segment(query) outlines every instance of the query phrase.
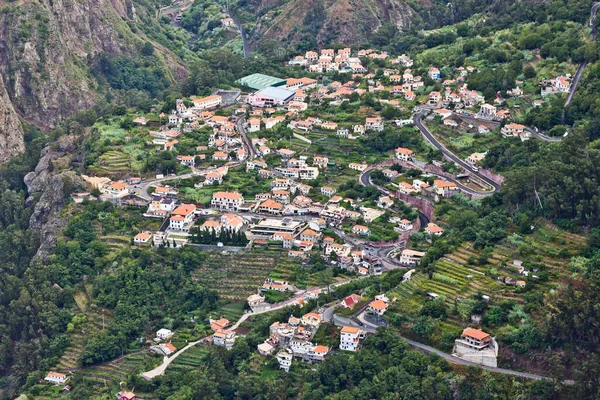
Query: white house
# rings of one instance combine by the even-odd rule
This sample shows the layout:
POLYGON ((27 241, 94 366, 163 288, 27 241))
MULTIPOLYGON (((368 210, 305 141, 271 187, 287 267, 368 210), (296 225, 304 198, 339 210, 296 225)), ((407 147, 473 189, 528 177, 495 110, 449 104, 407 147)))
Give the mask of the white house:
POLYGON ((137 244, 141 244, 148 243, 149 241, 152 237, 152 233, 150 232, 141 232, 134 237, 134 243, 137 244))
POLYGON ((172 213, 169 222, 169 228, 175 230, 188 230, 193 220, 194 212, 196 210, 196 206, 192 204, 183 204, 176 208, 172 213))
POLYGON ((64 384, 69 378, 64 374, 56 372, 50 371, 44 379, 46 381, 52 383, 56 385, 64 384))
POLYGON ((398 227, 403 230, 411 230, 413 229, 413 225, 410 221, 406 219, 403 219, 398 222, 398 227))
POLYGON ((429 223, 426 228, 427 233, 430 235, 440 236, 444 233, 444 229, 434 223, 429 223))
POLYGON ((368 305, 367 309, 372 312, 380 316, 384 314, 388 307, 388 303, 387 305, 383 300, 378 299, 373 301, 368 305))
POLYGON ((409 161, 412 157, 414 153, 413 150, 405 148, 398 148, 395 150, 396 158, 403 161, 409 161))
POLYGON ((236 334, 232 331, 223 329, 219 329, 218 331, 213 334, 213 344, 224 347, 228 350, 232 348, 235 342, 236 334))
POLYGON ((401 264, 406 265, 414 266, 418 264, 420 260, 425 254, 424 252, 421 252, 413 250, 408 249, 404 249, 401 254, 400 261, 401 264))
POLYGON ((370 118, 366 118, 365 123, 365 130, 370 130, 381 131, 384 129, 384 125, 383 121, 381 117, 374 117, 370 118))
POLYGON ((239 209, 243 205, 244 201, 242 194, 235 192, 215 192, 212 199, 211 203, 211 207, 221 210, 235 211, 239 209))
POLYGON ((282 368, 285 372, 289 372, 290 367, 292 363, 293 355, 291 351, 289 350, 281 350, 276 356, 277 359, 279 363, 281 370, 282 368))
POLYGON ((156 332, 156 337, 159 339, 163 340, 167 340, 171 338, 172 334, 173 334, 171 330, 164 328, 162 328, 156 332))
POLYGON ((341 329, 340 340, 340 347, 339 345, 340 350, 353 351, 357 351, 362 333, 359 328, 351 326, 345 326, 341 329))
POLYGON ((260 130, 260 126, 261 122, 259 119, 255 118, 252 118, 248 120, 248 132, 256 132, 260 130))
POLYGON ((222 100, 221 96, 217 95, 214 95, 210 96, 197 99, 193 99, 192 102, 194 104, 194 108, 198 110, 202 110, 217 107, 221 104, 222 100))

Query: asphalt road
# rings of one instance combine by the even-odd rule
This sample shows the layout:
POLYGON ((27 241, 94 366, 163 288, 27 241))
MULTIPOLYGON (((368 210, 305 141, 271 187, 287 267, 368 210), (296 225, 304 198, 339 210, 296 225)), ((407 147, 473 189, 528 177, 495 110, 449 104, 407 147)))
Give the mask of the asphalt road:
MULTIPOLYGON (((447 148, 440 143, 423 123, 422 118, 424 111, 419 111, 413 117, 415 125, 420 131, 424 138, 441 151, 446 157, 462 167, 471 174, 476 176, 493 188, 493 192, 499 191, 501 185, 497 183, 478 172, 473 170, 471 166, 448 150, 447 148)), ((481 192, 474 191, 471 189, 466 188, 466 192, 471 192, 475 194, 481 194, 481 192)))
MULTIPOLYGON (((181 179, 185 179, 190 178, 194 176, 201 176, 206 174, 211 171, 216 170, 216 168, 212 167, 204 170, 200 170, 180 175, 169 175, 162 178, 144 181, 142 183, 135 185, 127 185, 130 193, 134 194, 146 200, 151 200, 152 198, 148 191, 150 187, 158 183, 175 180, 181 179)), ((228 165, 230 167, 236 167, 242 164, 239 162, 235 162, 228 165)))
MULTIPOLYGON (((427 345, 407 338, 400 335, 410 346, 427 354, 435 354, 454 364, 458 364, 467 366, 471 366, 487 370, 493 372, 536 380, 551 380, 551 378, 529 373, 502 368, 485 366, 469 361, 464 360, 427 345)), ((363 312, 360 312, 356 318, 362 324, 361 329, 369 333, 374 334, 378 327, 368 322, 363 316, 363 312)), ((325 311, 330 313, 329 319, 331 321, 333 317, 335 305, 325 310, 325 311)), ((563 384, 572 385, 573 381, 564 381, 563 384)))
POLYGON ((236 122, 236 127, 244 144, 244 145, 248 150, 248 155, 249 155, 248 159, 253 159, 257 157, 257 155, 251 141, 247 136, 247 131, 244 125, 245 123, 245 118, 240 116, 236 122))
MULTIPOLYGON (((566 108, 571 102, 575 94, 577 87, 582 75, 583 71, 587 65, 589 60, 585 59, 579 66, 576 73, 574 78, 564 107, 566 108)), ((591 9, 590 24, 592 28, 592 40, 596 42, 597 36, 597 28, 595 23, 597 10, 600 6, 600 2, 593 4, 591 9)))
POLYGON ((243 48, 244 58, 248 59, 250 56, 249 45, 245 31, 242 24, 239 21, 229 10, 226 6, 225 8, 225 12, 230 16, 228 17, 232 18, 237 27, 240 32, 242 38, 243 44, 243 48))

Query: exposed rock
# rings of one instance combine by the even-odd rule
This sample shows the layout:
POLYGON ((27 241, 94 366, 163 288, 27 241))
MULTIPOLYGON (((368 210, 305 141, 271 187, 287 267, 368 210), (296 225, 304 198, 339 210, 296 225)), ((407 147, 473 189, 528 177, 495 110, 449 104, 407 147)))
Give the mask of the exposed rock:
POLYGON ((68 218, 61 215, 61 211, 67 202, 67 198, 74 186, 83 186, 83 180, 72 171, 56 170, 54 160, 60 160, 64 163, 69 154, 74 154, 77 147, 73 136, 63 136, 55 143, 45 148, 42 152, 42 156, 35 170, 26 175, 24 179, 28 189, 29 197, 26 202, 28 206, 32 205, 35 199, 39 197, 34 207, 29 223, 29 228, 38 231, 40 235, 40 245, 35 257, 45 259, 50 253, 60 234, 68 222, 68 218))
POLYGON ((11 102, 7 92, 4 86, 2 75, 0 73, 0 163, 3 163, 11 157, 24 151, 23 129, 18 116, 11 102))
POLYGON ((316 9, 324 10, 318 16, 321 20, 318 31, 313 32, 318 44, 341 43, 350 45, 364 43, 369 36, 385 23, 395 24, 400 29, 408 29, 416 13, 404 0, 293 0, 276 5, 272 0, 263 0, 258 2, 257 10, 263 8, 272 9, 259 19, 252 33, 252 39, 254 43, 270 38, 283 43, 287 42, 291 44, 298 42, 303 36, 297 26, 309 23, 314 19, 316 9))
MULTIPOLYGON (((0 0, 0 76, 4 77, 4 85, 0 84, 0 163, 8 156, 23 151, 22 139, 23 133, 14 116, 18 115, 24 120, 44 129, 52 128, 63 119, 80 110, 92 108, 102 98, 97 91, 98 83, 90 70, 90 59, 100 53, 115 55, 138 56, 140 47, 149 39, 141 31, 136 29, 128 14, 132 7, 131 0, 50 0, 9 2, 0 0), (12 149, 3 154, 4 145, 12 149)), ((172 76, 182 76, 186 71, 175 55, 154 41, 154 47, 169 68, 172 76)), ((154 18, 155 10, 149 9, 145 11, 154 18)))

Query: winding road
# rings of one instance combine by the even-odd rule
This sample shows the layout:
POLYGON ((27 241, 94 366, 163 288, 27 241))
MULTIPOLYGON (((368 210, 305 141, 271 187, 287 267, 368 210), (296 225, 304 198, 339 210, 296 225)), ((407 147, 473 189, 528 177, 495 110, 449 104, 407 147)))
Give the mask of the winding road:
MULTIPOLYGON (((130 193, 135 195, 145 200, 149 201, 153 198, 148 191, 150 187, 151 187, 159 183, 181 179, 186 179, 190 178, 194 176, 199 176, 206 175, 208 172, 216 170, 215 166, 207 169, 192 172, 180 175, 169 175, 161 178, 145 181, 139 184, 135 185, 128 185, 128 189, 130 193)), ((239 162, 234 162, 226 166, 230 167, 236 167, 242 164, 239 162)))
MULTIPOLYGON (((356 277, 356 278, 341 280, 325 286, 306 288, 308 289, 296 291, 295 296, 272 307, 272 308, 260 311, 244 313, 232 326, 227 329, 231 330, 235 330, 245 321, 250 317, 253 316, 276 311, 297 303, 298 299, 302 298, 307 291, 318 290, 322 291, 326 290, 349 283, 355 280, 363 279, 365 277, 356 277)), ((178 357, 190 348, 200 343, 206 339, 206 336, 196 341, 191 342, 170 357, 164 355, 163 362, 158 366, 152 370, 139 374, 146 380, 152 380, 155 376, 163 375, 169 365, 178 357)))
MULTIPOLYGON (((590 61, 586 58, 579 66, 574 77, 567 99, 564 106, 561 120, 561 124, 565 125, 566 121, 565 110, 570 104, 576 92, 578 84, 581 78, 583 71, 590 61)), ((596 17, 597 11, 600 6, 600 2, 596 2, 591 9, 591 14, 589 23, 592 29, 592 41, 597 41, 597 36, 596 17)))
MULTIPOLYGON (((579 66, 574 78, 566 101, 565 106, 566 107, 570 104, 573 98, 575 93, 583 71, 589 62, 586 58, 579 66)), ((600 6, 600 2, 597 2, 592 6, 590 19, 589 23, 592 29, 592 41, 596 41, 597 37, 596 17, 597 11, 600 6)))
POLYGON ((243 43, 243 52, 244 58, 248 59, 250 56, 249 44, 247 38, 245 31, 242 24, 240 22, 231 12, 226 6, 224 10, 234 22, 238 29, 241 35, 243 43))
POLYGON ((415 125, 419 130, 424 138, 443 153, 445 157, 453 161, 471 174, 476 176, 491 187, 494 189, 490 192, 481 192, 470 189, 463 185, 457 182, 456 183, 464 188, 465 192, 478 195, 489 195, 500 190, 500 185, 479 172, 472 169, 471 165, 470 165, 447 149, 444 145, 440 143, 423 123, 422 118, 426 111, 422 110, 415 114, 413 118, 415 125))
POLYGON ((249 155, 248 159, 253 159, 257 157, 257 154, 255 149, 247 135, 247 130, 245 126, 245 118, 240 116, 236 122, 236 127, 245 146, 248 150, 249 155))

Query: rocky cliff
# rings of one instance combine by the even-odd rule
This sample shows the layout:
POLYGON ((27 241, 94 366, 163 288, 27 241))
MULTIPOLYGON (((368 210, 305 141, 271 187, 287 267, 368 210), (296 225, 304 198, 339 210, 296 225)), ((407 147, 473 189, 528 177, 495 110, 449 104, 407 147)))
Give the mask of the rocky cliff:
POLYGON ((5 88, 3 79, 0 73, 0 164, 6 161, 12 156, 21 153, 24 149, 23 131, 21 123, 5 88))
MULTIPOLYGON (((0 111, 8 110, 0 125, 0 149, 4 148, 3 143, 14 152, 22 150, 22 131, 13 128, 18 127, 15 111, 22 119, 43 128, 51 128, 59 121, 79 110, 92 107, 100 98, 96 90, 98 85, 90 69, 90 61, 97 53, 107 53, 113 55, 137 55, 144 42, 149 40, 136 26, 135 8, 130 0, 26 0, 14 1, 0 0, 0 74, 4 79, 5 91, 0 83, 0 111)), ((182 74, 184 70, 176 56, 158 44, 154 43, 158 52, 176 74, 182 74)), ((145 11, 154 15, 154 9, 145 11)))
POLYGON ((319 44, 339 43, 348 44, 357 44, 364 43, 378 28, 387 23, 395 25, 400 29, 405 29, 409 28, 415 13, 403 0, 293 0, 276 4, 271 0, 263 0, 256 3, 256 13, 262 14, 260 10, 265 8, 271 10, 260 17, 252 32, 252 39, 255 43, 267 39, 274 39, 280 42, 294 44, 306 35, 314 36, 319 44))
POLYGON ((61 211, 66 204, 71 191, 78 186, 83 186, 83 180, 70 170, 72 158, 76 156, 79 139, 73 136, 63 136, 56 142, 51 144, 42 151, 42 156, 35 170, 27 174, 24 179, 28 189, 29 198, 26 205, 34 207, 29 223, 29 228, 40 233, 40 245, 36 254, 36 258, 44 259, 51 251, 58 237, 68 222, 68 216, 63 215, 61 211))

